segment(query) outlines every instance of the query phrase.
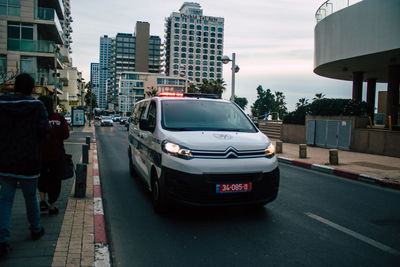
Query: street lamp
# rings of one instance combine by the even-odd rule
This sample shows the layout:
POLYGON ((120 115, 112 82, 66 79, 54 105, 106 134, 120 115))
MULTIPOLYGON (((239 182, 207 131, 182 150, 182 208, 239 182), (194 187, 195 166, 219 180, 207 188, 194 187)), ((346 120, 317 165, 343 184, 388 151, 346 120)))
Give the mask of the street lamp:
POLYGON ((59 46, 58 45, 54 43, 53 46, 54 44, 54 81, 55 99, 54 101, 55 105, 55 109, 57 110, 58 103, 57 94, 57 77, 61 74, 57 73, 57 55, 60 50, 59 46))
POLYGON ((235 63, 235 58, 236 54, 234 53, 232 53, 232 60, 227 56, 223 56, 221 59, 221 60, 223 64, 228 64, 231 60, 232 62, 232 75, 231 92, 231 96, 230 100, 233 101, 234 101, 235 95, 235 73, 236 73, 241 69, 235 63))

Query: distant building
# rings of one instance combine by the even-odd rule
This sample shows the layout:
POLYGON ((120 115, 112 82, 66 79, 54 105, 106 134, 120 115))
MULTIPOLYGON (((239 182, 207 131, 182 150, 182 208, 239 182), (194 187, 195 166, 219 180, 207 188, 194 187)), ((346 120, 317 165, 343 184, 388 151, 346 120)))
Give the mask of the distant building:
POLYGON ((92 83, 92 91, 96 96, 96 100, 98 104, 100 101, 99 90, 100 78, 99 63, 91 63, 90 80, 92 83))
POLYGON ((326 1, 316 12, 317 23, 315 27, 315 43, 314 72, 319 75, 335 79, 353 81, 352 92, 352 98, 356 100, 362 100, 363 82, 367 82, 367 101, 371 106, 375 106, 376 83, 387 83, 388 87, 386 99, 386 115, 391 116, 393 124, 399 124, 399 99, 400 67, 400 1, 396 0, 379 1, 375 0, 366 0, 362 1, 344 1, 326 1))
POLYGON ((98 103, 98 108, 107 108, 107 97, 113 92, 108 92, 107 89, 108 88, 107 83, 108 79, 110 79, 111 59, 111 52, 112 38, 110 38, 106 35, 102 36, 104 37, 100 37, 100 44, 99 67, 99 80, 98 103))
POLYGON ((147 92, 157 91, 158 92, 183 92, 185 87, 185 78, 177 77, 170 77, 163 74, 150 73, 138 72, 122 72, 120 76, 119 86, 120 90, 120 93, 118 105, 119 111, 125 114, 129 112, 132 112, 134 103, 148 97, 147 92))
POLYGON ((0 94, 12 89, 15 76, 22 72, 29 73, 35 80, 35 89, 34 93, 36 96, 44 94, 49 95, 54 95, 57 87, 57 103, 59 108, 68 113, 72 106, 78 103, 79 92, 76 86, 77 69, 72 67, 72 62, 70 54, 72 53, 70 44, 72 43, 71 34, 72 30, 71 25, 72 21, 70 4, 70 0, 59 1, 59 0, 38 1, 34 0, 12 1, 0 1, 0 85, 1 83, 0 94))
POLYGON ((166 73, 169 76, 176 76, 180 75, 197 85, 201 84, 203 79, 212 80, 222 78, 222 65, 221 58, 223 54, 224 32, 224 18, 220 17, 204 16, 200 4, 191 2, 185 2, 181 7, 178 12, 174 12, 166 19, 165 27, 166 73))

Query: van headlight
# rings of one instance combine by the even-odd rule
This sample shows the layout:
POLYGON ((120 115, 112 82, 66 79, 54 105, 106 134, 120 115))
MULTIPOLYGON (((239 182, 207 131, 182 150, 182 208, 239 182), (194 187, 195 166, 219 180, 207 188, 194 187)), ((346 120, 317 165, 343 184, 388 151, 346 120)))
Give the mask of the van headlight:
POLYGON ((190 149, 187 148, 171 142, 164 140, 161 145, 164 152, 170 155, 185 159, 189 159, 193 158, 192 154, 190 149))
POLYGON ((275 154, 275 148, 273 144, 271 142, 268 147, 265 150, 265 156, 268 158, 272 158, 275 154))

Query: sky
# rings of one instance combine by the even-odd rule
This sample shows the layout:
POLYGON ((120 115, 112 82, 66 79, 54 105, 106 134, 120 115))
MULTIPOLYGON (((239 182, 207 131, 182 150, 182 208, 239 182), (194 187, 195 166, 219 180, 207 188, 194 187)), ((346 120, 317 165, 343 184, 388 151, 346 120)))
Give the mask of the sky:
MULTIPOLYGON (((203 10, 203 15, 210 16, 224 17, 225 21, 224 32, 224 55, 231 57, 232 53, 236 53, 236 64, 241 68, 235 77, 235 95, 239 97, 246 97, 248 101, 246 111, 250 112, 250 108, 257 98, 256 88, 260 85, 265 89, 282 92, 286 98, 287 107, 289 111, 293 111, 299 98, 305 98, 311 100, 318 93, 322 93, 328 98, 351 98, 352 90, 352 82, 331 79, 319 76, 313 73, 313 67, 315 13, 324 0, 203 0, 198 2, 203 10)), ((145 21, 150 23, 150 34, 160 36, 164 41, 165 19, 173 12, 178 12, 184 1, 172 0, 151 0, 147 1, 127 0, 78 0, 71 2, 71 12, 73 20, 72 47, 73 66, 82 72, 86 81, 90 81, 90 63, 99 61, 99 47, 100 37, 104 35, 115 37, 117 33, 134 33, 135 21, 145 21)), ((231 63, 223 68, 223 78, 226 83, 226 89, 222 97, 229 100, 231 93, 231 63)), ((384 84, 377 84, 377 92, 386 89, 384 84)))

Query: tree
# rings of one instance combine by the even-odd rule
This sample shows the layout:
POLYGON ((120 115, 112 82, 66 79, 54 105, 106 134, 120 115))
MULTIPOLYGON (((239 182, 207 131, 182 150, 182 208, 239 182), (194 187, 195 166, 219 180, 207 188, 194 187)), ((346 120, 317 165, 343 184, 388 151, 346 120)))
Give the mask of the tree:
POLYGON ((239 97, 235 96, 234 98, 234 102, 240 106, 244 111, 246 107, 248 103, 248 102, 247 98, 243 97, 239 97))
POLYGON ((197 89, 195 85, 194 84, 190 84, 187 89, 188 93, 196 93, 197 91, 197 89))
POLYGON ((313 97, 313 102, 317 100, 319 100, 325 98, 325 95, 322 93, 316 93, 314 99, 313 97))
POLYGON ((300 98, 298 101, 300 102, 296 103, 296 108, 297 108, 308 105, 310 103, 308 102, 309 100, 305 98, 300 98))
POLYGON ((155 89, 152 85, 151 87, 148 87, 149 91, 146 91, 146 94, 149 98, 157 95, 158 93, 158 91, 156 87, 155 89))
POLYGON ((93 94, 92 89, 92 83, 90 80, 85 86, 85 87, 87 90, 87 92, 85 96, 85 102, 86 106, 90 108, 89 114, 92 114, 92 110, 97 107, 97 98, 95 94, 93 94))
POLYGON ((275 100, 277 108, 277 111, 279 115, 279 118, 282 118, 288 114, 288 112, 286 106, 285 97, 283 94, 283 92, 275 91, 275 100))
POLYGON ((272 94, 270 89, 264 90, 260 84, 257 88, 257 95, 258 93, 257 100, 256 100, 251 108, 252 115, 255 117, 260 117, 265 115, 266 113, 277 112, 277 103, 276 103, 274 95, 272 94))
POLYGON ((204 78, 203 83, 200 87, 200 93, 207 94, 214 94, 221 98, 222 94, 223 93, 225 89, 225 85, 226 85, 223 79, 218 79, 214 81, 211 81, 211 82, 205 79, 204 78))

